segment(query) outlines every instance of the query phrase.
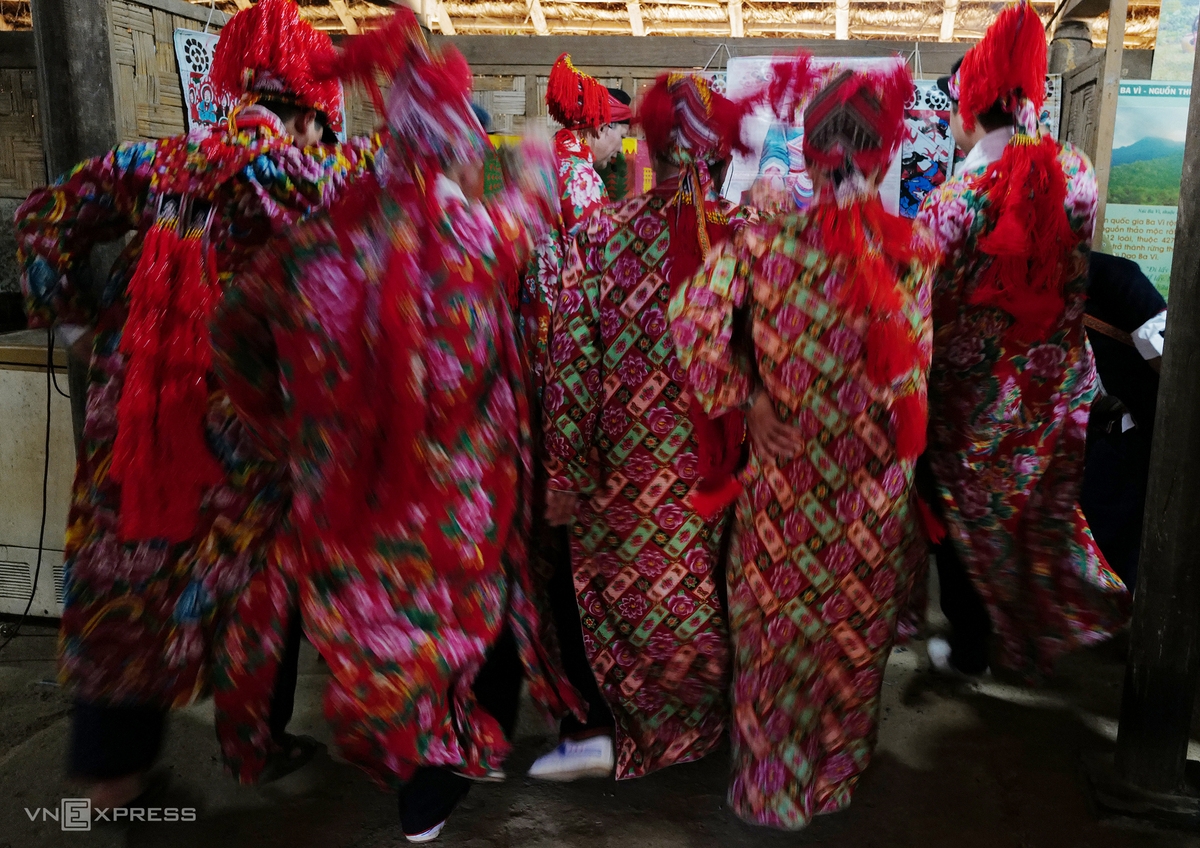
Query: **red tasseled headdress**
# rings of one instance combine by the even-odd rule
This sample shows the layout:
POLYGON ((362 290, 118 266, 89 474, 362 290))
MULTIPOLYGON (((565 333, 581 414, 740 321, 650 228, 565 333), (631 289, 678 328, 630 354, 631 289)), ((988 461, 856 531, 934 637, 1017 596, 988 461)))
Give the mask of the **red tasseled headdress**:
POLYGON ((562 53, 552 68, 548 79, 546 98, 549 113, 554 120, 570 129, 583 129, 596 128, 612 122, 615 107, 619 106, 624 112, 621 118, 628 118, 628 109, 613 97, 597 79, 577 69, 574 65, 569 54, 562 53))
MULTIPOLYGON (((994 223, 979 241, 979 248, 992 258, 969 295, 969 303, 999 308, 1016 318, 1011 332, 1024 342, 1046 338, 1061 320, 1065 307, 1063 288, 1075 249, 1090 235, 1073 231, 1065 209, 1067 180, 1058 160, 1059 146, 1051 136, 1037 137, 1037 126, 1019 126, 999 161, 993 163, 975 186, 989 201, 983 212, 994 223)), ((959 108, 965 126, 973 126, 974 118, 997 103, 1017 115, 1036 115, 1044 99, 1047 52, 1043 24, 1028 2, 1023 1, 1002 11, 979 44, 967 53, 958 72, 959 108)))
POLYGON ((644 131, 651 156, 678 166, 723 160, 736 151, 748 153, 749 147, 742 138, 742 124, 754 105, 751 100, 735 102, 715 91, 704 77, 688 73, 670 73, 659 76, 654 85, 643 97, 639 105, 637 119, 644 131))
POLYGON ((986 112, 999 101, 1009 112, 1015 111, 1016 101, 1022 98, 1029 100, 1039 110, 1044 100, 1047 57, 1045 29, 1039 17, 1027 0, 1021 0, 1000 12, 979 43, 966 53, 957 73, 959 108, 965 129, 973 130, 975 117, 986 112))
POLYGON ((222 31, 215 50, 211 78, 218 93, 236 99, 248 94, 280 98, 323 112, 329 120, 331 130, 340 131, 342 107, 341 89, 336 80, 315 78, 313 64, 319 62, 329 62, 335 53, 330 37, 302 20, 294 0, 260 0, 257 4, 235 14, 222 31))
MULTIPOLYGON (((777 63, 766 96, 773 110, 784 120, 793 120, 797 108, 804 104, 805 154, 810 169, 829 173, 842 170, 843 190, 828 186, 809 210, 810 225, 817 229, 821 246, 832 263, 843 271, 845 281, 838 299, 849 314, 865 316, 869 323, 866 341, 867 377, 878 386, 891 386, 917 367, 922 353, 904 311, 906 297, 899 276, 926 248, 915 239, 911 221, 886 212, 876 189, 866 193, 860 190, 871 184, 865 179, 887 167, 904 136, 904 104, 911 91, 911 77, 905 64, 883 73, 815 68, 809 55, 801 51, 792 61, 777 63), (815 95, 812 91, 833 73, 833 77, 815 95)), ((892 405, 897 455, 912 460, 925 448, 926 406, 923 396, 913 394, 897 398, 892 405)))
POLYGON ((471 103, 472 71, 460 52, 449 46, 438 49, 430 48, 410 9, 398 9, 383 27, 345 42, 342 53, 333 60, 316 63, 314 67, 319 77, 337 77, 357 80, 365 84, 373 97, 378 111, 398 137, 403 138, 410 151, 436 159, 466 158, 483 154, 491 145, 471 103), (376 81, 379 75, 389 78, 390 87, 385 97, 380 93, 376 81))

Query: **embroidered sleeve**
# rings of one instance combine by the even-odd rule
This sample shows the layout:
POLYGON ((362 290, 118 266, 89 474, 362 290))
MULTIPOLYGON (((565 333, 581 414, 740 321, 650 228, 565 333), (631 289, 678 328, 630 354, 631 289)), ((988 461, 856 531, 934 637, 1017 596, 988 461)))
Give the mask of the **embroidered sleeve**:
POLYGON ((86 269, 92 246, 117 239, 139 225, 149 194, 156 148, 154 141, 122 145, 102 156, 81 163, 50 186, 33 191, 14 215, 21 281, 31 327, 51 326, 55 321, 81 325, 94 324, 98 307, 87 287, 86 269))
POLYGON ((544 428, 546 434, 547 468, 550 489, 588 494, 594 493, 600 481, 598 455, 593 443, 601 402, 602 385, 599 304, 601 273, 585 264, 586 234, 581 234, 580 238, 569 243, 559 304, 554 316, 543 398, 544 428))
POLYGON ((739 315, 751 287, 756 245, 760 239, 755 228, 741 230, 731 241, 714 249, 700 273, 677 289, 670 304, 671 329, 680 363, 686 374, 689 389, 711 416, 740 407, 747 401, 751 387, 752 365, 733 345, 735 315, 739 315))

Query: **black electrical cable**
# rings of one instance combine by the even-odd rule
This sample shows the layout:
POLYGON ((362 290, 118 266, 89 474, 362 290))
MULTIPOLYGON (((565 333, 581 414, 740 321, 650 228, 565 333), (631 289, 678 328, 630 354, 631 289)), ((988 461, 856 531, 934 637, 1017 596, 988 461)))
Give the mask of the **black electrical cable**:
POLYGON ((51 408, 53 393, 54 378, 53 373, 54 333, 52 329, 48 331, 46 419, 42 495, 42 507, 35 572, 29 599, 19 620, 13 626, 5 625, 4 630, 8 631, 7 636, 0 645, 0 652, 17 636, 31 609, 37 592, 43 558, 45 529, 47 517, 48 495, 48 482, 51 441, 51 408))

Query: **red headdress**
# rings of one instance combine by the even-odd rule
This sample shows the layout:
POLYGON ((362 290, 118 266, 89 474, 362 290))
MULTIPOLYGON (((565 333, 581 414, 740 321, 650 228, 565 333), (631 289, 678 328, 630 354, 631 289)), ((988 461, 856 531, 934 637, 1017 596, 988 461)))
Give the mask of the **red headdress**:
POLYGON ((340 86, 334 79, 318 79, 314 73, 314 63, 329 62, 335 51, 330 37, 301 19, 294 0, 260 0, 256 4, 235 14, 222 31, 214 53, 211 79, 218 93, 236 99, 246 95, 271 97, 324 112, 334 133, 342 130, 342 99, 340 86))
POLYGON ((473 78, 470 66, 454 47, 430 48, 412 12, 407 9, 398 9, 384 26, 369 33, 347 40, 341 55, 314 64, 318 77, 355 79, 365 84, 375 101, 376 108, 410 155, 444 161, 482 156, 491 146, 471 101, 473 78), (390 85, 386 96, 380 93, 376 81, 379 74, 388 78, 390 85))
POLYGON ((598 80, 575 67, 569 54, 563 53, 557 60, 551 70, 547 84, 546 100, 550 117, 568 129, 594 129, 613 122, 628 121, 632 115, 629 107, 614 98, 598 80))
POLYGON ((752 105, 748 102, 734 102, 715 91, 704 77, 689 73, 662 74, 640 101, 637 120, 642 127, 652 156, 682 167, 701 162, 712 162, 727 158, 734 151, 748 152, 749 148, 741 137, 742 124, 752 105))
POLYGON ((1026 0, 1002 10, 979 44, 968 51, 951 85, 956 84, 963 124, 971 129, 976 117, 998 104, 1015 117, 1016 131, 999 161, 993 163, 975 188, 989 199, 984 212, 993 223, 978 245, 991 259, 969 296, 969 303, 999 308, 1016 318, 1011 332, 1027 342, 1046 337, 1061 319, 1065 308, 1063 288, 1073 253, 1090 234, 1073 231, 1065 209, 1067 182, 1058 160, 1059 147, 1053 138, 1041 135, 1036 119, 1043 101, 1047 60, 1045 32, 1040 18, 1026 0))
MULTIPOLYGON (((829 181, 808 213, 827 256, 845 277, 840 300, 849 313, 865 317, 870 322, 866 341, 868 378, 879 386, 889 386, 912 371, 920 360, 919 343, 913 338, 904 307, 905 294, 898 277, 924 248, 915 240, 911 221, 886 212, 870 178, 888 167, 904 135, 904 105, 913 87, 907 65, 900 61, 889 71, 838 71, 837 66, 815 67, 810 56, 801 52, 793 61, 776 64, 774 78, 765 95, 780 118, 793 121, 797 108, 804 104, 804 152, 810 170, 827 175, 829 181)), ((898 455, 912 460, 925 448, 926 408, 923 397, 907 394, 892 402, 898 455)))

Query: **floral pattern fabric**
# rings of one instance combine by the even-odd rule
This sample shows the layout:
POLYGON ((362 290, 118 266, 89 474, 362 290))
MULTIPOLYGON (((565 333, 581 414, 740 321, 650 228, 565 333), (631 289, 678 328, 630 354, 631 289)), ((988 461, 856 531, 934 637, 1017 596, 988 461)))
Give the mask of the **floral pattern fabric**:
POLYGON ((977 246, 987 227, 989 198, 975 188, 985 167, 951 179, 925 200, 918 219, 927 224, 943 257, 935 279, 933 299, 934 360, 930 390, 929 456, 953 544, 989 610, 998 642, 996 660, 1003 666, 1027 675, 1050 671, 1055 659, 1068 649, 1101 641, 1127 621, 1129 593, 1103 559, 1078 506, 1088 413, 1098 385, 1093 358, 1083 327, 1089 246, 1097 200, 1095 176, 1084 154, 1065 143, 1058 158, 1067 178, 1066 210, 1072 229, 1084 239, 1061 280, 1067 306, 1048 336, 1031 342, 1014 338, 1012 317, 1000 309, 969 305, 969 297, 988 259, 977 246))
POLYGON ((695 209, 682 210, 673 204, 674 185, 635 197, 593 216, 578 234, 568 254, 543 398, 549 489, 580 494, 569 546, 587 656, 616 721, 617 779, 638 777, 672 764, 700 758, 720 742, 727 720, 728 647, 725 619, 717 590, 719 549, 726 517, 707 524, 688 504, 688 495, 700 480, 697 445, 688 411, 690 400, 668 327, 670 216, 688 213, 695 228, 695 209))
POLYGON ((531 439, 525 382, 504 284, 523 264, 548 208, 511 189, 473 207, 436 190, 432 200, 402 165, 409 159, 402 150, 387 157, 395 168, 383 183, 367 177, 341 205, 313 219, 240 279, 218 316, 217 363, 239 411, 268 450, 278 446, 292 500, 287 533, 274 550, 269 569, 255 582, 227 639, 234 647, 217 693, 218 726, 226 759, 242 781, 256 780, 270 747, 267 715, 280 651, 259 652, 254 633, 272 629, 299 603, 306 631, 332 671, 324 710, 342 755, 384 786, 399 787, 421 765, 445 766, 474 777, 500 768, 509 746, 499 725, 474 699, 471 683, 505 628, 512 630, 525 666, 533 699, 554 715, 576 705, 577 697, 559 679, 541 643, 527 553, 531 483, 531 439), (411 431, 418 441, 422 466, 409 469, 400 517, 373 519, 367 544, 358 548, 325 531, 324 497, 351 468, 345 459, 361 449, 361 419, 376 415, 395 385, 371 383, 391 362, 419 385, 420 405, 400 412, 417 421, 378 420, 389 439, 411 431), (352 409, 345 404, 346 388, 374 386, 352 409), (396 313, 386 309, 396 280, 404 293, 396 313), (411 334, 390 321, 396 314, 414 323, 411 334))
MULTIPOLYGON (((87 415, 74 485, 65 546, 64 610, 60 631, 60 676, 86 702, 183 706, 207 691, 217 632, 262 559, 269 531, 278 519, 280 505, 276 473, 235 415, 226 394, 210 380, 205 437, 224 478, 205 493, 194 536, 179 545, 156 539, 122 544, 117 533, 122 493, 109 473, 126 365, 119 346, 128 311, 125 289, 140 256, 144 235, 155 219, 165 180, 178 190, 179 176, 159 173, 160 142, 140 142, 121 146, 100 157, 81 163, 51 186, 33 192, 16 214, 17 238, 30 325, 47 327, 56 321, 95 326, 96 334, 87 385, 87 415), (136 232, 100 291, 88 289, 83 272, 92 246, 132 232, 136 232)), ((255 106, 243 111, 237 134, 199 127, 186 137, 190 155, 188 195, 211 202, 216 213, 208 235, 215 242, 219 279, 223 287, 269 237, 338 195, 351 177, 373 165, 375 142, 364 140, 338 146, 297 150, 275 117, 255 106), (257 152, 237 178, 209 187, 199 142, 221 132, 227 144, 257 152)))
POLYGON ((756 373, 781 420, 800 429, 806 442, 793 458, 781 463, 752 449, 736 511, 727 575, 733 656, 732 778, 728 798, 735 813, 749 822, 787 829, 803 828, 814 815, 843 810, 871 756, 876 734, 883 673, 912 578, 926 552, 909 495, 914 467, 895 455, 890 405, 895 399, 924 392, 929 353, 928 317, 929 269, 916 262, 901 273, 905 322, 924 353, 915 367, 892 386, 873 385, 865 376, 867 319, 849 316, 841 305, 842 269, 830 265, 805 212, 747 229, 710 257, 704 270, 676 294, 671 305, 672 330, 689 386, 709 412, 716 415, 746 403, 756 373), (752 343, 745 351, 734 340, 744 317, 752 343))
POLYGON ((581 224, 608 202, 607 190, 594 165, 593 157, 588 142, 571 130, 563 129, 554 138, 559 196, 561 203, 561 221, 538 242, 521 287, 519 313, 519 329, 532 376, 533 389, 539 397, 543 385, 551 327, 570 241, 581 224))

